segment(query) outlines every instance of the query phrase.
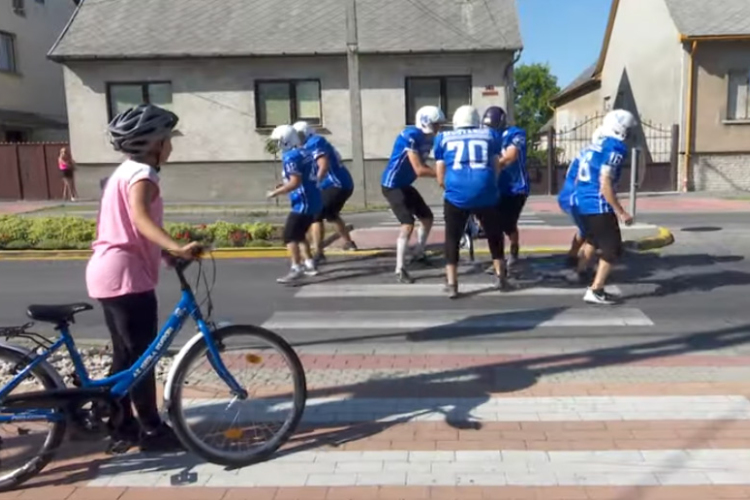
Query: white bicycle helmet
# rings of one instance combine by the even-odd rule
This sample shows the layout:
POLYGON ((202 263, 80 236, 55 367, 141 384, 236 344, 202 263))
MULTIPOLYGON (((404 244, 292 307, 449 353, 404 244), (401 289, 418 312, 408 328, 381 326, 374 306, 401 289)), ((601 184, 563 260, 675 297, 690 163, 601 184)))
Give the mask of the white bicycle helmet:
POLYGON ((108 130, 111 143, 115 150, 137 157, 145 155, 153 150, 154 146, 170 136, 179 119, 175 114, 167 110, 151 104, 144 104, 129 109, 119 114, 109 123, 108 130))
POLYGON ((435 106, 426 106, 419 109, 416 114, 415 123, 417 127, 427 134, 434 134, 437 130, 435 126, 445 122, 446 121, 445 116, 442 110, 435 106))
POLYGON ((465 105, 458 108, 454 114, 453 119, 453 127, 457 129, 460 128, 479 128, 481 124, 481 119, 477 109, 470 105, 465 105))
POLYGON ((277 141, 279 147, 282 152, 285 152, 300 146, 301 144, 300 138, 296 129, 290 125, 280 125, 274 129, 271 135, 271 139, 277 141))

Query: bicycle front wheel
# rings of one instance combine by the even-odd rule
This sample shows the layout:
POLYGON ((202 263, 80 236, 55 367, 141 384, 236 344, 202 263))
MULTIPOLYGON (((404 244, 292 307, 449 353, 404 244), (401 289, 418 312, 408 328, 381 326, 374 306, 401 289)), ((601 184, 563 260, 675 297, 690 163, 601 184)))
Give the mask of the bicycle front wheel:
POLYGON ((233 325, 216 330, 213 334, 221 359, 228 370, 249 395, 246 400, 240 400, 230 393, 229 387, 212 366, 205 338, 198 342, 187 352, 176 367, 169 395, 170 399, 169 416, 175 432, 186 447, 210 462, 237 467, 249 465, 264 460, 285 444, 300 422, 304 410, 307 392, 304 370, 298 356, 284 339, 272 332, 258 327, 246 325, 233 325))

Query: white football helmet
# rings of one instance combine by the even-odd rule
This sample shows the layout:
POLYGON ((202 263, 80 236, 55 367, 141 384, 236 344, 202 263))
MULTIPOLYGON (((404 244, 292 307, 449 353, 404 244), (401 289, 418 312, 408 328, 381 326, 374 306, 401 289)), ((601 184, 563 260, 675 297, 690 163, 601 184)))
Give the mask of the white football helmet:
POLYGON ((479 128, 481 123, 481 119, 477 109, 470 105, 465 105, 458 108, 454 114, 453 119, 453 127, 457 129, 460 128, 479 128))
POLYGON ((285 152, 300 146, 301 142, 297 130, 293 127, 289 125, 280 125, 274 129, 271 135, 271 140, 276 140, 281 151, 285 152))
POLYGON ((306 141, 310 136, 314 134, 314 132, 307 122, 303 121, 298 121, 292 126, 301 136, 306 141))
POLYGON ((434 134, 437 130, 436 125, 446 122, 445 116, 442 110, 435 106, 426 106, 419 109, 416 114, 415 125, 427 134, 434 134))
POLYGON ((601 127, 603 136, 616 138, 623 141, 627 138, 628 132, 629 130, 637 125, 637 122, 634 116, 628 111, 621 109, 617 109, 610 112, 605 116, 601 127))

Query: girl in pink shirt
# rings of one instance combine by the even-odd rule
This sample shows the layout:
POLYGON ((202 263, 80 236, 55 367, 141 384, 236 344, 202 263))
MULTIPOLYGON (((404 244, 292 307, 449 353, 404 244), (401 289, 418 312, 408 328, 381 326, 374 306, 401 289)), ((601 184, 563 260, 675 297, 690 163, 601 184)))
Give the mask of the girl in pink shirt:
MULTIPOLYGON (((162 249, 184 259, 191 259, 199 248, 196 242, 183 246, 171 238, 162 228, 163 204, 159 186, 159 169, 168 159, 172 150, 171 135, 179 119, 175 114, 153 105, 142 105, 117 115, 109 125, 110 138, 115 150, 125 153, 128 157, 107 180, 102 197, 93 252, 86 271, 86 279, 89 295, 100 301, 112 340, 113 354, 112 374, 127 369, 139 358, 158 334, 157 301, 155 291, 157 285, 162 249)), ((138 443, 142 451, 166 452, 180 449, 180 444, 173 432, 161 419, 158 411, 155 380, 153 371, 136 386, 131 395, 140 423, 134 418, 129 397, 123 400, 125 419, 112 433, 111 453, 122 453, 138 443)))
POLYGON ((63 181, 63 199, 70 199, 70 201, 76 201, 78 195, 76 190, 74 177, 75 163, 69 149, 64 147, 59 150, 58 165, 63 181))

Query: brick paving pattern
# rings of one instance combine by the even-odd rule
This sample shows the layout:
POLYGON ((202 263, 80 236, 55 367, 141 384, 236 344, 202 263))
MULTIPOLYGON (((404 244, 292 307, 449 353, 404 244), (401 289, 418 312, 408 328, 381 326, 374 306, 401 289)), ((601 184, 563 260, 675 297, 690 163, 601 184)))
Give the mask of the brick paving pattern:
POLYGON ((587 382, 578 382, 565 377, 543 375, 524 381, 521 366, 535 366, 543 373, 545 367, 559 366, 559 359, 581 359, 567 353, 505 354, 396 354, 392 346, 372 346, 368 355, 317 349, 301 353, 310 377, 310 398, 301 428, 273 460, 240 470, 228 470, 187 455, 149 456, 134 453, 114 458, 103 455, 101 443, 69 443, 57 460, 23 489, 1 494, 0 499, 128 500, 253 499, 493 499, 694 499, 750 498, 750 384, 724 375, 744 367, 747 356, 733 351, 672 356, 663 354, 631 364, 587 368, 587 382))

